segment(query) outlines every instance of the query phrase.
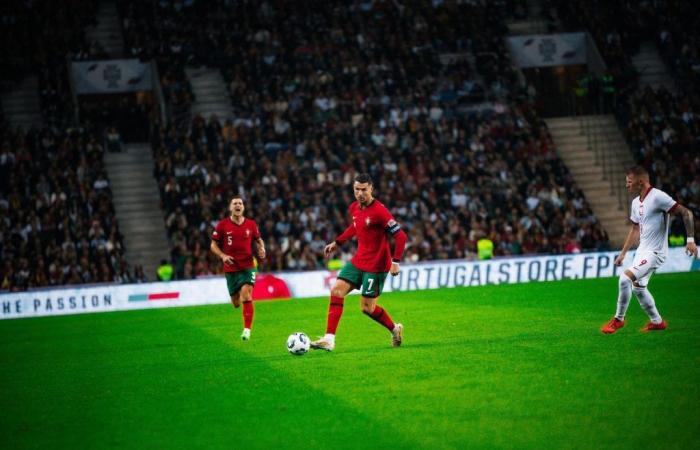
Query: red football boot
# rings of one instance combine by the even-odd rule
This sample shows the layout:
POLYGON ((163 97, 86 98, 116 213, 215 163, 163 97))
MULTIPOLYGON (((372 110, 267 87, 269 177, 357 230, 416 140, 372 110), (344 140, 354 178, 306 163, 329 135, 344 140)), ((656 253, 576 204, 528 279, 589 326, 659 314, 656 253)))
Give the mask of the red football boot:
POLYGON ((641 330, 642 332, 657 331, 664 330, 668 327, 666 322, 662 320, 662 322, 657 324, 656 324, 652 322, 647 323, 641 330))
POLYGON ((625 321, 617 319, 614 316, 611 320, 601 327, 601 331, 606 334, 613 334, 620 328, 624 327, 625 321))

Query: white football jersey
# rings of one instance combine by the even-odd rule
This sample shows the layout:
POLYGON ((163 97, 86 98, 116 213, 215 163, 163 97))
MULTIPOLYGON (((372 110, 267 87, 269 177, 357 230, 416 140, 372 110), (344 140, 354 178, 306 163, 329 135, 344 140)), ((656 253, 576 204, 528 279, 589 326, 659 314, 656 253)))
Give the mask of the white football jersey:
POLYGON ((654 252, 665 257, 668 252, 668 233, 670 221, 669 214, 678 204, 666 193, 656 188, 650 187, 641 200, 639 195, 632 202, 630 220, 639 225, 640 233, 640 241, 636 252, 654 252))

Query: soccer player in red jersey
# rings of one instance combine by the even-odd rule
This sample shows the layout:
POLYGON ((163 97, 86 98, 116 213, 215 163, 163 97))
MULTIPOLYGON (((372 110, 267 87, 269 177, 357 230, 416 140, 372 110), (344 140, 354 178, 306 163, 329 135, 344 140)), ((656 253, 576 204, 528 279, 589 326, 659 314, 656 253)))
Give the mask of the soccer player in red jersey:
POLYGON ((335 333, 343 311, 344 297, 354 289, 361 289, 361 308, 364 313, 388 329, 392 334, 392 344, 395 348, 401 345, 403 336, 403 325, 392 321, 387 311, 377 304, 377 300, 381 293, 388 273, 395 277, 399 272, 399 266, 403 253, 407 237, 387 208, 373 196, 373 185, 369 174, 359 174, 354 181, 353 188, 356 201, 349 206, 349 213, 353 220, 345 231, 324 248, 326 258, 334 253, 338 246, 356 236, 358 244, 357 254, 341 270, 331 291, 330 302, 325 336, 311 343, 312 348, 332 351, 335 346, 335 333), (394 236, 394 250, 392 256, 387 237, 394 236))
POLYGON ((264 259, 266 254, 264 244, 256 222, 244 216, 245 207, 241 197, 236 196, 231 199, 229 206, 230 216, 218 222, 212 234, 211 251, 222 260, 229 293, 232 304, 236 309, 243 303, 243 314, 244 328, 240 338, 246 342, 250 337, 254 311, 252 299, 252 293, 255 280, 255 263, 253 258, 252 247, 254 241, 256 245, 256 252, 258 259, 264 259))

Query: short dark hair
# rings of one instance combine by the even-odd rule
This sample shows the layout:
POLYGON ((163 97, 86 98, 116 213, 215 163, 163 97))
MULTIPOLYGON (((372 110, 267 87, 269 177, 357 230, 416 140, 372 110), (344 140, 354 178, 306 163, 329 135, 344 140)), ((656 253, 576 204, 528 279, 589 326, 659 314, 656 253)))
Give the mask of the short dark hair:
POLYGON ((362 184, 367 183, 371 185, 373 184, 371 177, 368 173, 361 173, 355 176, 354 182, 360 183, 362 184))
POLYGON ((244 202, 244 200, 242 196, 240 195, 234 195, 230 197, 229 202, 229 203, 234 200, 237 199, 242 199, 240 200, 244 202))
POLYGON ((642 177, 646 178, 650 177, 648 172, 643 166, 639 165, 636 165, 631 167, 626 171, 626 175, 633 175, 637 177, 642 177))

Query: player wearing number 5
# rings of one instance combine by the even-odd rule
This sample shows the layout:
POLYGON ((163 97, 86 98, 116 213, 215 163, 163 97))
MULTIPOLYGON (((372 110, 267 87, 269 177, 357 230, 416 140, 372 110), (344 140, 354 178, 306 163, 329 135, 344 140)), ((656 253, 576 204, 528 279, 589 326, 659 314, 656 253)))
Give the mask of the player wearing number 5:
POLYGON ((401 346, 403 335, 403 326, 399 323, 394 323, 386 310, 377 304, 377 299, 381 295, 384 283, 388 273, 395 277, 399 272, 399 266, 403 253, 407 237, 386 207, 373 197, 373 185, 369 174, 360 174, 354 180, 353 189, 356 200, 348 207, 352 222, 346 230, 324 249, 324 253, 327 258, 334 253, 338 247, 356 235, 358 246, 357 254, 345 265, 338 275, 337 280, 331 290, 330 302, 325 336, 311 343, 312 348, 330 351, 335 348, 335 333, 343 311, 344 297, 355 288, 361 290, 361 307, 363 312, 389 330, 392 335, 392 345, 396 347, 401 346), (394 236, 394 252, 390 252, 388 236, 394 236))
POLYGON ((220 221, 216 226, 212 234, 211 251, 222 260, 229 293, 232 304, 236 309, 243 303, 243 314, 244 328, 240 338, 246 340, 250 339, 254 310, 252 299, 252 292, 255 281, 255 263, 252 250, 254 242, 256 247, 256 256, 261 260, 265 258, 265 248, 256 222, 243 216, 245 209, 242 197, 235 196, 230 200, 229 207, 230 216, 220 221))
POLYGON ((687 232, 686 253, 697 258, 698 253, 694 238, 694 220, 692 212, 672 199, 668 194, 650 185, 648 172, 642 167, 638 166, 628 170, 626 174, 626 185, 629 192, 639 194, 632 202, 630 219, 632 226, 620 254, 615 260, 615 265, 621 265, 630 247, 639 242, 632 265, 621 274, 619 280, 619 291, 616 315, 601 328, 602 333, 613 334, 626 323, 624 319, 633 290, 640 304, 651 320, 641 331, 665 330, 667 326, 657 310, 654 298, 646 287, 651 276, 664 262, 668 253, 668 232, 671 214, 679 214, 682 218, 687 232))

